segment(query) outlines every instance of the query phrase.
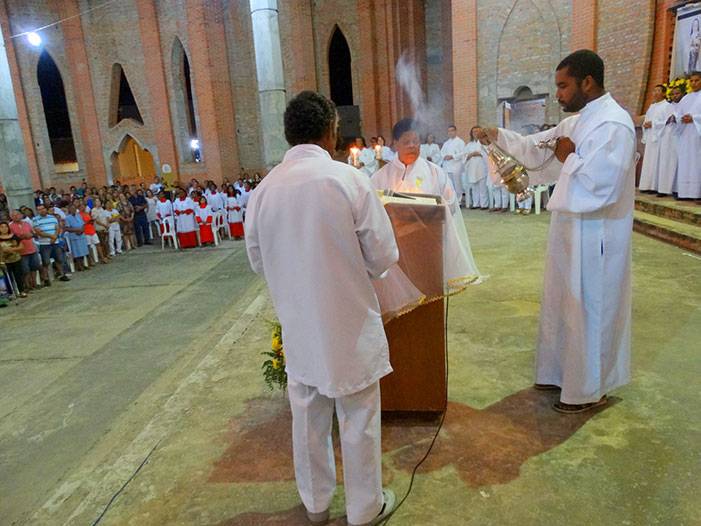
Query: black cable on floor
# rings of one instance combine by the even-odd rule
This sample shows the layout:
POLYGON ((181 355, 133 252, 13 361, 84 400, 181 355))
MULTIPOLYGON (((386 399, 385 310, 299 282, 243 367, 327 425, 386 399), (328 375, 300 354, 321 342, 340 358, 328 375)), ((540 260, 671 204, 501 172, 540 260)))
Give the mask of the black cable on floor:
POLYGON ((122 492, 126 487, 135 477, 142 468, 147 462, 157 447, 160 443, 160 439, 153 447, 141 463, 134 472, 129 478, 112 497, 105 507, 101 513, 92 524, 92 526, 96 526, 100 522, 116 499, 122 492))
POLYGON ((444 331, 445 361, 445 396, 446 404, 434 435, 426 452, 413 469, 411 474, 409 486, 406 493, 389 516, 380 523, 386 526, 390 521, 394 515, 400 508, 408 498, 413 488, 416 473, 419 468, 428 457, 432 450, 443 426, 447 412, 448 388, 448 370, 449 366, 448 361, 448 324, 449 302, 449 296, 446 301, 444 331))

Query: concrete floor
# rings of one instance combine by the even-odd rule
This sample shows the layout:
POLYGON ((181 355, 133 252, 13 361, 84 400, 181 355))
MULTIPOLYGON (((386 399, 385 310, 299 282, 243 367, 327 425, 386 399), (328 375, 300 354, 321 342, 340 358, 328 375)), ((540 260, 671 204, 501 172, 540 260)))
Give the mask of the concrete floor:
MULTIPOLYGON (((106 510, 99 525, 306 525, 295 488, 290 456, 289 412, 283 394, 267 392, 260 375, 261 353, 270 344, 267 320, 274 315, 261 282, 248 271, 242 244, 226 243, 224 247, 180 254, 141 251, 36 295, 22 307, 0 310, 0 524, 92 524, 106 510)), ((431 456, 418 474, 412 494, 390 525, 699 525, 701 414, 699 399, 701 316, 701 260, 673 247, 635 234, 634 241, 634 296, 633 383, 615 392, 614 403, 598 413, 564 417, 549 409, 554 397, 530 389, 548 215, 526 217, 471 211, 465 214, 477 262, 491 279, 450 300, 450 405, 444 428, 431 456)), ((434 429, 431 425, 383 425, 384 479, 401 496, 407 487, 412 467, 425 451, 434 429)), ((343 491, 340 485, 332 508, 335 525, 343 525, 343 491)))

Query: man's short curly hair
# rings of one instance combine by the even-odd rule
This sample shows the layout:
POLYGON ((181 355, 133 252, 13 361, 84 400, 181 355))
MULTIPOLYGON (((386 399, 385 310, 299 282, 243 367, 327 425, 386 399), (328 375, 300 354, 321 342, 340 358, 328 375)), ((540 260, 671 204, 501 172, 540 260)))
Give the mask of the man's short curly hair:
POLYGON ((334 125, 336 117, 336 107, 334 103, 322 95, 312 91, 303 91, 294 97, 287 106, 284 115, 285 138, 291 146, 314 143, 318 142, 328 131, 330 127, 334 125))

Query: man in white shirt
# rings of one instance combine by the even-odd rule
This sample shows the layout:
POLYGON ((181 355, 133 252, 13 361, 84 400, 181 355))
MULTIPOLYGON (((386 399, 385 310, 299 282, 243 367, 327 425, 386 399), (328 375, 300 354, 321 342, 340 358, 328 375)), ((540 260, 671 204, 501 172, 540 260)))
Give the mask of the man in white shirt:
POLYGON ((458 204, 462 201, 462 196, 464 192, 461 179, 463 168, 463 160, 461 156, 465 147, 465 143, 461 138, 457 136, 457 131, 456 126, 452 125, 448 127, 448 138, 443 145, 441 149, 442 163, 442 167, 450 179, 456 192, 458 204))
MULTIPOLYGON (((556 128, 525 137, 505 129, 488 129, 485 135, 526 165, 540 165, 552 152, 537 147, 538 141, 559 136, 555 153, 561 169, 547 208, 552 212, 549 236, 536 362, 536 388, 560 390, 560 401, 553 406, 555 410, 565 413, 578 413, 606 404, 608 392, 629 382, 630 377, 631 299, 631 241, 635 188, 635 129, 630 116, 604 89, 604 63, 594 51, 580 50, 565 58, 556 70, 557 97, 565 112, 579 112, 578 116, 565 119, 556 128)), ((540 183, 532 177, 531 184, 540 183)))
POLYGON ((368 178, 350 165, 331 160, 336 144, 338 118, 333 103, 317 93, 305 91, 291 100, 284 114, 285 136, 292 147, 250 196, 245 224, 247 251, 253 270, 265 278, 283 331, 289 397, 293 419, 293 453, 297 486, 311 522, 325 525, 336 483, 334 456, 331 434, 334 406, 337 412, 342 446, 347 519, 349 525, 376 524, 386 519, 394 505, 394 493, 381 487, 380 404, 379 379, 392 371, 378 300, 370 280, 382 276, 398 259, 398 250, 390 221, 368 178))
POLYGON ((163 188, 160 177, 156 176, 153 183, 149 186, 149 188, 154 196, 158 195, 161 191, 163 188))

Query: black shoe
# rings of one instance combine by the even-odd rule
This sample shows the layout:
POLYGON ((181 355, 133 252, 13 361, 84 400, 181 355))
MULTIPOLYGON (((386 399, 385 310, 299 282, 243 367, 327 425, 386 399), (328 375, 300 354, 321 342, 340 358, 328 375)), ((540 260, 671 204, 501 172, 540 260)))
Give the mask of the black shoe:
POLYGON ((51 285, 51 281, 49 280, 45 280, 43 284, 44 287, 50 287, 51 285))
POLYGON ((67 282, 71 281, 69 277, 65 275, 63 275, 58 279, 63 282, 67 282))

